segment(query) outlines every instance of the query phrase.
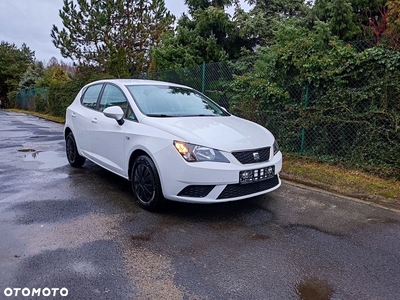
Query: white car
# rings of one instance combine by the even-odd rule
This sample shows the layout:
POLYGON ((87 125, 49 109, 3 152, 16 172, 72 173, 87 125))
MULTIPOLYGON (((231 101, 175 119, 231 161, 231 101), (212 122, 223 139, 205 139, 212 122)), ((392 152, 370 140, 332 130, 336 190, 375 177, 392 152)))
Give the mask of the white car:
POLYGON ((186 86, 157 81, 126 79, 96 81, 83 87, 67 110, 64 132, 67 158, 73 167, 81 167, 87 159, 104 168, 130 181, 136 200, 141 207, 150 210, 159 208, 164 199, 195 203, 217 203, 245 199, 273 191, 281 185, 279 175, 282 165, 282 154, 272 134, 262 126, 234 116, 199 92, 186 86))

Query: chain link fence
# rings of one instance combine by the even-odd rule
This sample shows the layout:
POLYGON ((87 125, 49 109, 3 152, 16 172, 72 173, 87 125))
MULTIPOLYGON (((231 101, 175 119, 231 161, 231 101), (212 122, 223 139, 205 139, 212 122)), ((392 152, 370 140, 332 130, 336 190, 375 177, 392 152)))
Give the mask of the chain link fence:
POLYGON ((15 97, 15 108, 24 110, 35 111, 44 111, 43 107, 48 105, 48 88, 39 88, 33 89, 19 90, 15 97))

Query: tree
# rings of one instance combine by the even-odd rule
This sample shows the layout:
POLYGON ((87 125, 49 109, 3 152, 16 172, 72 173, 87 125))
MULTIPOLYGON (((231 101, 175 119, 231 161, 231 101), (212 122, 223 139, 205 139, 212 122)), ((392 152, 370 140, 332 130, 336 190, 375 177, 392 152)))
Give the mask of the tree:
POLYGON ((26 44, 22 44, 21 48, 19 50, 16 45, 12 44, 2 41, 0 44, 0 99, 6 103, 7 103, 9 97, 8 94, 11 93, 16 92, 21 78, 23 76, 29 65, 33 64, 34 60, 34 52, 30 50, 26 44))
POLYGON ((45 70, 42 62, 38 61, 40 62, 36 62, 28 67, 25 73, 21 79, 19 83, 19 89, 31 89, 35 87, 37 81, 44 76, 44 72, 45 70))
POLYGON ((175 32, 166 33, 163 38, 163 42, 161 46, 152 50, 152 56, 154 60, 153 70, 161 71, 161 70, 181 68, 191 66, 198 65, 204 62, 217 62, 229 59, 230 60, 239 58, 243 49, 252 51, 253 47, 252 40, 245 37, 240 36, 240 29, 237 23, 224 9, 225 6, 230 5, 232 1, 186 1, 189 6, 189 10, 193 14, 189 16, 185 14, 179 19, 175 32))
POLYGON ((306 16, 309 10, 309 6, 302 0, 245 0, 249 5, 253 5, 253 8, 248 12, 238 10, 236 15, 239 25, 238 25, 241 30, 241 35, 246 36, 253 39, 256 45, 262 45, 273 44, 274 32, 277 29, 276 24, 280 22, 294 18, 300 19, 306 16))
POLYGON ((374 17, 370 15, 368 20, 370 25, 365 26, 365 33, 367 37, 372 37, 377 45, 382 45, 387 46, 399 50, 400 48, 399 41, 400 43, 400 0, 387 1, 386 6, 380 8, 380 16, 376 16, 374 17))
POLYGON ((153 46, 157 46, 160 42, 162 33, 171 30, 175 18, 165 7, 164 0, 91 0, 77 0, 77 5, 72 1, 64 0, 63 8, 59 11, 64 27, 61 31, 54 24, 51 34, 55 46, 60 49, 63 57, 77 61, 79 65, 97 67, 117 77, 124 77, 130 74, 146 71, 150 62, 149 49, 153 46))
POLYGON ((337 36, 343 40, 351 40, 355 38, 362 32, 359 26, 354 22, 353 13, 353 9, 350 3, 346 0, 336 0, 328 4, 329 19, 330 17, 329 23, 333 34, 337 36))
POLYGON ((363 33, 365 27, 369 27, 369 18, 377 19, 381 17, 381 9, 385 4, 387 0, 351 0, 347 1, 341 0, 316 0, 313 9, 316 17, 320 20, 329 23, 333 33, 343 40, 349 41, 364 38, 363 33))
POLYGON ((35 83, 35 88, 48 88, 52 82, 54 78, 59 78, 62 73, 61 78, 65 78, 64 82, 72 79, 76 72, 76 67, 69 64, 64 63, 63 61, 59 62, 55 57, 52 57, 47 64, 43 71, 40 77, 36 78, 35 83), (55 75, 56 72, 59 75, 55 75))
POLYGON ((204 10, 210 7, 216 7, 222 9, 233 4, 234 0, 185 0, 185 4, 188 6, 188 10, 191 15, 194 15, 195 11, 201 9, 199 10, 204 10))
POLYGON ((245 0, 250 5, 254 5, 254 9, 263 11, 266 16, 270 17, 274 17, 279 16, 282 18, 290 18, 298 16, 302 14, 305 7, 304 0, 245 0))

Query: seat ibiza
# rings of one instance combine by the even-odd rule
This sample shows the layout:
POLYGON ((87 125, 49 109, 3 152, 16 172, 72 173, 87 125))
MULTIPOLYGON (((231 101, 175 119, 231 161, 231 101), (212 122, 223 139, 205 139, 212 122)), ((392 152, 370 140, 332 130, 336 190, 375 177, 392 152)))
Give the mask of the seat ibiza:
POLYGON ((273 191, 281 185, 279 175, 282 165, 282 154, 273 136, 266 128, 249 121, 232 115, 203 94, 189 87, 170 83, 146 80, 122 79, 96 81, 83 87, 67 110, 64 131, 67 158, 72 167, 81 167, 87 159, 104 168, 130 181, 135 198, 139 205, 148 210, 157 210, 164 199, 195 203, 215 203, 245 199, 273 191))

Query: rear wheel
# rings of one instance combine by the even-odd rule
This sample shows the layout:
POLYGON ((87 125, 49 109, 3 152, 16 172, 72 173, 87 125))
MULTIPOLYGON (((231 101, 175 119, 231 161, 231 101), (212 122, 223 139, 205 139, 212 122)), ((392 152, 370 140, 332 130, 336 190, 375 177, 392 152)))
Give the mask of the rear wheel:
POLYGON ((158 172, 154 163, 148 156, 143 155, 137 158, 132 168, 131 181, 132 189, 136 198, 137 203, 143 208, 150 211, 154 211, 160 208, 161 205, 164 201, 161 185, 159 177, 158 172))
POLYGON ((86 158, 85 158, 80 155, 79 155, 75 140, 73 135, 71 131, 67 136, 66 139, 66 152, 67 158, 71 166, 76 167, 81 167, 85 162, 86 158))

